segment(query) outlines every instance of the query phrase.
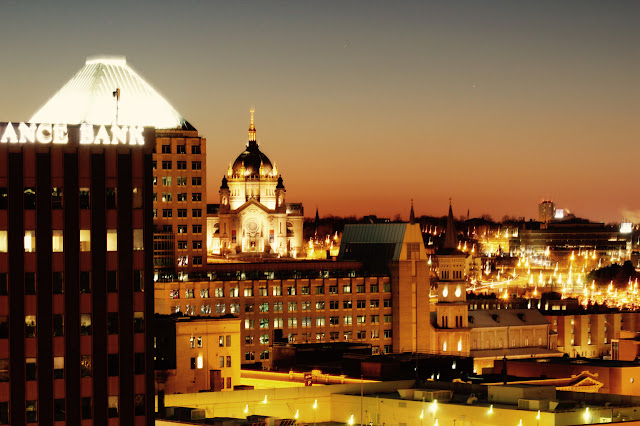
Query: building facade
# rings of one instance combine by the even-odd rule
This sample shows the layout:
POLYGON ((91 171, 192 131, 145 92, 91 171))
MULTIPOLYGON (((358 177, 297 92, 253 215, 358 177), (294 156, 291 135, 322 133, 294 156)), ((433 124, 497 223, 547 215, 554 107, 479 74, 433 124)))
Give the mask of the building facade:
POLYGON ((79 425, 152 425, 154 420, 153 353, 146 349, 152 347, 153 294, 152 289, 152 150, 155 142, 153 129, 130 126, 109 126, 9 123, 0 125, 0 331, 0 412, 0 424, 79 425))
POLYGON ((206 261, 206 139, 201 137, 194 128, 156 130, 156 144, 153 156, 154 179, 153 210, 155 231, 154 236, 154 262, 157 278, 168 277, 181 277, 187 274, 199 273, 206 261))

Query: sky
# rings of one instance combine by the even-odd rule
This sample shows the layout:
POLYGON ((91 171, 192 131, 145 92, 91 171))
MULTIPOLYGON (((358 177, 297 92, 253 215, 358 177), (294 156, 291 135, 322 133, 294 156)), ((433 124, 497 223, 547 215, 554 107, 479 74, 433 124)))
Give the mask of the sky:
POLYGON ((208 202, 217 202, 220 181, 228 166, 245 148, 250 106, 255 106, 255 122, 260 148, 282 172, 289 202, 304 202, 306 216, 351 215, 401 216, 407 220, 412 198, 417 215, 445 216, 451 197, 455 215, 536 218, 538 203, 545 198, 581 217, 610 222, 625 219, 640 222, 639 172, 640 140, 640 2, 636 1, 379 1, 155 1, 0 1, 0 85, 0 121, 26 121, 84 65, 85 57, 102 54, 125 55, 129 64, 155 88, 207 139, 208 202))

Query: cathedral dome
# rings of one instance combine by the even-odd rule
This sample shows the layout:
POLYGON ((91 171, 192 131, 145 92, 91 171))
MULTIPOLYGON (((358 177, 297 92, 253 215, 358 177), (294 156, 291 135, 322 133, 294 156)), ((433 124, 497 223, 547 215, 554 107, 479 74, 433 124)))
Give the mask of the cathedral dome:
POLYGON ((261 173, 271 175, 273 171, 273 166, 271 162, 265 154, 261 152, 256 141, 250 141, 245 151, 240 154, 232 165, 233 175, 260 176, 261 173))

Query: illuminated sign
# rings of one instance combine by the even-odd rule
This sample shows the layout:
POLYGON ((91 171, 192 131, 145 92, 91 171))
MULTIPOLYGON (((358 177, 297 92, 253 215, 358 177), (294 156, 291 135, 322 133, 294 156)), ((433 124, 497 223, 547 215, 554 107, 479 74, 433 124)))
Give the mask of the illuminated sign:
POLYGON ((555 219, 563 219, 564 217, 564 209, 557 209, 555 212, 555 219))
POLYGON ((631 233, 632 231, 632 223, 628 222, 622 222, 620 226, 620 233, 627 234, 631 233))
POLYGON ((84 124, 77 126, 68 126, 64 124, 36 123, 27 123, 21 122, 16 124, 10 123, 0 123, 0 144, 67 144, 71 141, 80 145, 112 145, 141 146, 145 145, 144 127, 138 126, 127 126, 111 125, 111 126, 84 124))

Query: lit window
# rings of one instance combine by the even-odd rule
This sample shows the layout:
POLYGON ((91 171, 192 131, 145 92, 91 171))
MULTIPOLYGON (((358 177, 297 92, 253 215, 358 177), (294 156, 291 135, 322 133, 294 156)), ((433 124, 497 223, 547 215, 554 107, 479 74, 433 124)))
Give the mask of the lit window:
POLYGON ((0 230, 0 252, 2 252, 6 253, 8 250, 8 242, 7 231, 5 230, 0 230))
POLYGON ((61 230, 53 230, 52 233, 52 251, 55 252, 63 252, 63 231, 61 230))
POLYGON ((109 230, 107 230, 107 251, 117 251, 117 230, 113 229, 109 230))
POLYGON ((33 230, 25 230, 24 235, 24 251, 27 252, 35 252, 35 242, 36 244, 35 235, 35 231, 33 230))
POLYGON ((80 251, 90 251, 91 247, 90 243, 91 241, 91 234, 90 230, 80 230, 80 251))
POLYGON ((144 248, 143 235, 143 229, 133 229, 133 250, 143 250, 144 248))

